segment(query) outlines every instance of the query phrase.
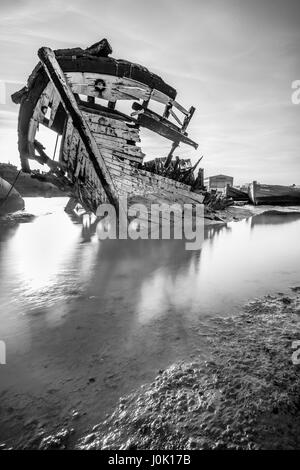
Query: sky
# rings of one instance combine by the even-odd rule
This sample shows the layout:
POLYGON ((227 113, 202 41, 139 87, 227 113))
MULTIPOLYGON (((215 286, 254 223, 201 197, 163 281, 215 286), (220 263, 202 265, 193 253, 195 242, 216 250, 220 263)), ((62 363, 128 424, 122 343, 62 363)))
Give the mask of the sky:
MULTIPOLYGON (((145 66, 159 75, 177 90, 177 101, 187 108, 195 105, 196 111, 189 127, 189 136, 200 144, 198 150, 183 145, 178 154, 195 162, 203 154, 202 164, 206 176, 220 173, 234 176, 236 185, 255 180, 263 183, 300 184, 300 105, 292 103, 292 82, 300 79, 300 0, 67 0, 63 1, 53 0, 0 0, 0 161, 19 164, 17 145, 17 120, 18 106, 10 103, 9 95, 23 85, 37 62, 37 49, 43 45, 53 48, 86 47, 106 36, 113 48, 113 57, 129 60, 145 66)), ((169 141, 148 133, 143 140, 143 149, 148 157, 165 156, 170 146, 169 141)))

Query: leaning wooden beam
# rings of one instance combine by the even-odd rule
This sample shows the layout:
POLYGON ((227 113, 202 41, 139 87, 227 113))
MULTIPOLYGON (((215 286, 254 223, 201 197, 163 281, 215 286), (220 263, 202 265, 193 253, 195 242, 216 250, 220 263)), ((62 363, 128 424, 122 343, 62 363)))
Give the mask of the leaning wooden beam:
POLYGON ((74 126, 77 130, 84 144, 95 171, 101 183, 110 203, 114 205, 118 212, 119 206, 119 199, 112 179, 103 157, 97 145, 89 128, 84 119, 74 96, 67 83, 64 75, 56 59, 54 52, 49 48, 44 47, 38 50, 38 55, 45 69, 48 74, 61 98, 63 104, 66 110, 70 115, 74 126))
POLYGON ((181 142, 192 146, 197 150, 198 144, 190 139, 179 127, 169 121, 153 111, 148 109, 144 109, 143 106, 136 102, 134 102, 132 106, 133 110, 138 113, 137 123, 143 127, 147 128, 178 144, 181 142))
POLYGON ((173 155, 174 152, 179 145, 179 143, 175 141, 175 142, 172 143, 172 146, 170 151, 165 162, 164 167, 167 168, 168 168, 171 162, 173 155))
POLYGON ((136 123, 137 121, 132 117, 118 111, 110 107, 106 107, 98 104, 96 103, 86 102, 76 97, 79 107, 80 110, 83 110, 89 112, 92 110, 102 116, 106 116, 114 119, 121 120, 127 122, 131 122, 136 123))
POLYGON ((192 106, 189 111, 188 115, 186 116, 182 126, 181 131, 184 132, 187 128, 191 119, 192 118, 195 111, 195 108, 192 106))
POLYGON ((62 162, 57 162, 51 159, 45 152, 45 147, 39 141, 35 140, 33 145, 35 150, 38 152, 39 156, 35 155, 33 158, 43 165, 46 164, 51 170, 59 173, 60 174, 64 174, 65 170, 66 171, 67 167, 66 163, 62 162))

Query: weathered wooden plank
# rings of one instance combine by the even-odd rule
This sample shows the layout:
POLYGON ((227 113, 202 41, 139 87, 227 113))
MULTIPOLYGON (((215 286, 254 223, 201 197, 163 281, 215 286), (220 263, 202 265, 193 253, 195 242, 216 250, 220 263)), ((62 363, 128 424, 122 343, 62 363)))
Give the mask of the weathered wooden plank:
MULTIPOLYGON (((137 157, 143 158, 144 154, 141 150, 141 148, 133 145, 129 145, 125 143, 120 143, 110 139, 106 139, 102 138, 102 136, 98 134, 94 134, 94 138, 101 152, 101 147, 118 151, 127 155, 131 155, 137 157)), ((124 158, 126 158, 125 155, 124 158)))
POLYGON ((118 162, 108 161, 107 163, 113 175, 122 177, 125 181, 130 181, 134 184, 144 186, 149 191, 160 191, 165 194, 168 194, 168 198, 172 196, 173 200, 177 199, 183 202, 198 203, 203 203, 204 197, 203 195, 192 192, 190 186, 158 175, 153 174, 149 172, 135 168, 122 162, 118 162))
POLYGON ((133 166, 131 162, 128 160, 122 160, 118 157, 114 155, 113 156, 113 152, 109 157, 109 161, 113 164, 117 165, 122 168, 125 168, 131 171, 134 171, 136 168, 136 166, 133 166))
POLYGON ((126 141, 129 140, 137 142, 140 142, 141 139, 137 130, 126 130, 118 128, 115 128, 111 126, 104 126, 93 122, 89 122, 89 126, 92 132, 112 138, 120 138, 126 141))
POLYGON ((120 172, 121 175, 133 176, 134 174, 133 167, 127 168, 111 160, 106 160, 107 164, 107 165, 110 170, 113 169, 120 172))
POLYGON ((113 102, 120 100, 125 100, 140 99, 146 101, 153 100, 163 104, 170 104, 184 114, 188 115, 189 111, 167 95, 156 89, 152 89, 148 86, 140 82, 128 78, 109 75, 85 72, 69 72, 65 74, 68 82, 71 88, 74 93, 83 94, 89 96, 98 97, 113 102))
MULTIPOLYGON (((145 183, 151 183, 156 189, 162 187, 170 187, 174 192, 182 190, 185 192, 181 193, 185 196, 187 196, 187 191, 189 194, 191 189, 189 185, 167 178, 163 176, 154 174, 145 170, 134 167, 128 163, 118 160, 111 156, 107 161, 107 165, 133 177, 137 178, 145 183)), ((201 202, 199 196, 195 192, 196 196, 192 195, 191 198, 201 202)))
POLYGON ((79 98, 76 98, 79 104, 79 108, 83 113, 83 111, 87 112, 91 112, 91 111, 99 116, 104 117, 112 118, 116 120, 123 121, 127 123, 137 124, 134 118, 108 106, 103 106, 97 103, 94 103, 83 101, 79 98))
POLYGON ((154 88, 170 96, 170 98, 175 99, 176 95, 176 90, 167 84, 158 76, 148 71, 145 67, 127 61, 112 59, 114 58, 93 58, 93 60, 89 57, 80 57, 64 56, 58 58, 61 68, 69 72, 76 72, 80 71, 92 73, 98 73, 115 76, 123 78, 125 77, 146 85, 152 89, 154 88))
POLYGON ((170 109, 170 113, 172 117, 176 120, 177 123, 181 126, 182 124, 180 120, 177 116, 172 110, 173 109, 170 109))
POLYGON ((178 202, 182 204, 187 203, 194 204, 203 202, 203 196, 190 191, 178 190, 171 185, 167 184, 159 187, 149 181, 145 181, 145 178, 140 179, 135 175, 129 176, 115 169, 111 169, 115 182, 116 186, 121 189, 129 196, 146 195, 149 200, 152 194, 152 201, 157 202, 158 198, 164 198, 171 203, 178 202))
MULTIPOLYGON (((70 168, 75 168, 74 166, 78 156, 79 135, 77 131, 74 129, 71 121, 69 121, 67 125, 66 136, 64 140, 65 144, 63 150, 64 160, 69 160, 70 168)), ((108 149, 102 146, 101 147, 101 151, 104 158, 109 169, 110 169, 110 163, 111 161, 117 170, 124 171, 125 168, 130 170, 130 175, 133 168, 129 163, 122 161, 122 167, 118 166, 117 162, 120 161, 118 158, 113 156, 115 149, 108 149)), ((132 157, 120 152, 121 156, 129 158, 135 162, 141 162, 141 158, 132 157)), ((74 175, 78 176, 81 174, 78 167, 74 175)), ((81 148, 81 153, 85 150, 81 148)), ((84 171, 85 170, 81 170, 83 175, 84 171)), ((82 164, 80 164, 81 169, 82 164)), ((86 157, 87 155, 85 151, 86 157)))
POLYGON ((142 154, 142 151, 140 155, 133 156, 135 155, 129 155, 125 153, 119 152, 118 150, 114 150, 113 153, 114 156, 121 158, 125 160, 129 160, 132 162, 141 164, 143 160, 144 156, 143 152, 142 154))
POLYGON ((131 165, 132 167, 132 163, 135 164, 141 164, 143 160, 143 155, 145 154, 142 154, 138 156, 129 155, 120 151, 120 152, 115 149, 110 149, 103 147, 101 147, 101 151, 106 159, 110 159, 115 158, 123 162, 127 160, 128 161, 132 162, 131 165))
POLYGON ((76 155, 76 164, 74 173, 74 177, 77 178, 81 175, 83 176, 85 168, 85 163, 86 157, 82 151, 81 150, 81 142, 80 142, 76 150, 77 150, 76 155))
POLYGON ((141 164, 143 160, 143 155, 142 153, 136 154, 130 154, 126 153, 126 149, 120 150, 122 149, 114 149, 110 147, 99 144, 99 148, 105 153, 106 152, 110 152, 111 154, 112 155, 121 159, 126 159, 132 161, 132 162, 141 164))
POLYGON ((34 142, 37 130, 38 130, 39 121, 37 119, 31 118, 30 121, 28 131, 28 141, 32 143, 34 142))
POLYGON ((49 102, 49 99, 47 95, 42 94, 36 105, 32 116, 34 120, 39 121, 37 122, 43 123, 45 119, 46 110, 47 110, 49 102))
POLYGON ((181 130, 183 133, 186 130, 193 115, 195 111, 195 108, 192 106, 189 111, 188 115, 185 117, 181 130))
POLYGON ((140 149, 140 147, 135 144, 136 140, 132 139, 127 139, 127 138, 108 135, 105 133, 95 132, 94 133, 92 127, 91 129, 97 142, 102 142, 100 141, 113 143, 117 146, 115 147, 122 146, 129 146, 133 148, 140 149))
POLYGON ((50 81, 41 95, 35 107, 35 109, 33 113, 33 118, 38 120, 39 122, 43 123, 45 118, 46 113, 52 98, 54 92, 53 85, 50 81))
MULTIPOLYGON (((195 150, 199 145, 193 141, 183 133, 182 133, 180 128, 160 116, 156 113, 145 108, 142 113, 138 115, 138 123, 142 126, 147 128, 153 131, 174 142, 178 143, 182 142, 188 145, 194 146, 195 150)), ((140 109, 140 105, 138 103, 134 103, 134 109, 140 109)))
MULTIPOLYGON (((127 140, 124 139, 120 137, 113 137, 100 133, 94 133, 94 137, 97 143, 100 142, 104 142, 102 143, 108 142, 117 147, 122 147, 125 145, 127 145, 127 140)), ((133 147, 140 148, 134 145, 130 145, 133 147)))
POLYGON ((118 150, 114 149, 105 149, 107 148, 103 149, 106 151, 110 151, 112 152, 112 156, 117 158, 121 161, 129 161, 131 165, 132 166, 136 167, 137 164, 142 164, 143 158, 143 156, 139 155, 130 155, 118 150))
POLYGON ((97 123, 95 124, 106 126, 110 126, 116 129, 128 130, 137 131, 139 130, 138 126, 135 125, 124 121, 125 120, 119 120, 115 119, 112 117, 107 117, 102 115, 96 114, 94 114, 89 108, 89 111, 82 111, 83 114, 85 118, 88 122, 97 123))
POLYGON ((163 93, 155 89, 153 89, 150 96, 150 99, 152 99, 163 104, 168 105, 177 109, 182 113, 185 115, 189 115, 189 111, 187 110, 181 105, 176 101, 170 98, 170 97, 163 93))
POLYGON ((172 106, 177 109, 182 113, 185 115, 188 115, 189 113, 189 111, 187 110, 176 101, 174 99, 172 102, 172 106))
POLYGON ((71 118, 68 118, 66 124, 64 132, 62 150, 61 155, 61 159, 66 162, 68 161, 69 157, 69 148, 71 144, 73 133, 73 128, 74 130, 73 124, 71 118))
POLYGON ((55 117, 55 116, 61 100, 58 94, 55 89, 55 91, 54 96, 53 96, 51 104, 51 112, 49 120, 49 124, 48 124, 50 128, 52 127, 55 117))
POLYGON ((146 95, 143 92, 139 90, 123 88, 123 90, 117 89, 112 88, 107 86, 111 85, 106 83, 106 85, 102 92, 99 84, 100 78, 96 84, 92 83, 76 84, 72 84, 71 87, 73 93, 84 95, 91 97, 100 98, 106 100, 110 102, 115 102, 118 100, 132 100, 142 98, 146 95))
POLYGON ((127 78, 95 73, 83 72, 71 72, 66 74, 67 80, 73 92, 76 93, 101 98, 113 102, 117 100, 148 99, 151 93, 151 88, 148 86, 136 81, 127 78))
POLYGON ((49 48, 42 48, 38 51, 38 55, 58 92, 61 98, 63 104, 66 110, 71 116, 74 126, 78 131, 88 153, 89 157, 93 164, 95 170, 104 189, 109 201, 114 205, 118 212, 119 206, 119 202, 117 193, 112 179, 105 162, 100 152, 91 132, 80 111, 75 98, 68 85, 61 69, 56 59, 53 51, 49 48))

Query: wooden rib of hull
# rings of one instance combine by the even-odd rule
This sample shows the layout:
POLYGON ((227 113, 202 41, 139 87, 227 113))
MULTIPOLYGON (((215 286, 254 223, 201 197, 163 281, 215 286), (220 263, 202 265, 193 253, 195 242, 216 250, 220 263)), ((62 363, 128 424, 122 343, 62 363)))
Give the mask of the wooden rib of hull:
POLYGON ((39 58, 41 59, 42 63, 59 95, 66 111, 70 117, 73 125, 76 129, 87 153, 89 161, 92 166, 94 171, 97 176, 99 184, 103 187, 108 200, 117 208, 118 206, 118 195, 115 188, 114 183, 108 170, 107 169, 105 161, 96 143, 93 135, 80 110, 74 96, 71 91, 66 81, 65 76, 57 61, 54 52, 49 48, 41 48, 38 52, 39 58))

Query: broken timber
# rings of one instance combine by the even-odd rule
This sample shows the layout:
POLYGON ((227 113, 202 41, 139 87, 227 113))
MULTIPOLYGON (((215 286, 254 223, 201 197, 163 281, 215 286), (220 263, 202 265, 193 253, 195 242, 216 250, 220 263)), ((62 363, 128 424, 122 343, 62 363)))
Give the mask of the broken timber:
POLYGON ((174 153, 180 144, 185 144, 197 149, 198 145, 187 135, 187 128, 195 110, 193 106, 188 110, 176 101, 176 90, 159 77, 140 65, 109 57, 113 49, 105 39, 84 50, 80 48, 53 50, 44 47, 39 50, 38 54, 41 61, 35 68, 28 80, 27 86, 12 96, 13 101, 20 104, 18 126, 19 150, 23 171, 31 172, 29 160, 34 159, 39 163, 50 168, 49 173, 41 173, 41 178, 55 183, 59 187, 65 187, 67 192, 88 210, 95 212, 100 203, 111 202, 118 211, 120 196, 127 196, 129 200, 157 201, 171 203, 201 203, 205 196, 198 190, 193 192, 194 168, 189 160, 172 159, 174 153), (171 150, 158 171, 156 167, 143 162, 145 155, 142 150, 140 132, 142 126, 172 142, 171 150), (39 126, 45 126, 61 136, 58 160, 51 159, 43 145, 38 142, 39 126), (151 109, 152 101, 163 105, 164 109, 161 115, 151 109), (125 112, 117 107, 121 102, 132 105, 132 111, 125 112))
POLYGON ((63 104, 66 110, 70 115, 72 119, 74 127, 76 128, 85 146, 91 161, 107 196, 110 202, 114 205, 117 210, 118 206, 118 196, 113 183, 112 179, 105 162, 96 144, 95 140, 80 111, 74 96, 69 88, 63 73, 57 61, 53 52, 50 48, 42 48, 38 51, 38 55, 51 79, 61 98, 63 104))
POLYGON ((163 117, 156 113, 150 110, 145 108, 137 103, 133 103, 133 109, 139 112, 137 120, 139 124, 161 135, 166 138, 175 142, 178 146, 180 142, 193 146, 196 150, 198 148, 198 144, 187 137, 178 126, 168 121, 163 117))

